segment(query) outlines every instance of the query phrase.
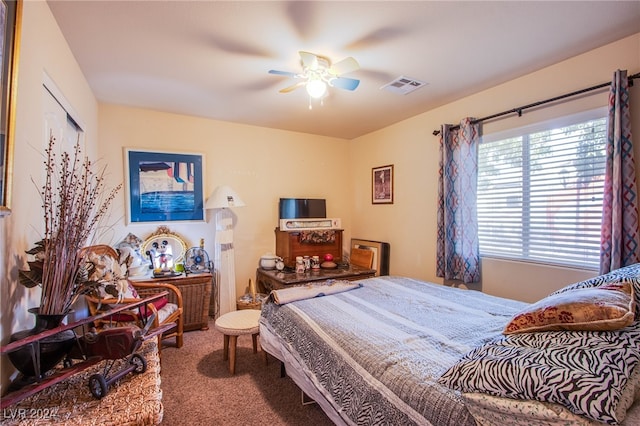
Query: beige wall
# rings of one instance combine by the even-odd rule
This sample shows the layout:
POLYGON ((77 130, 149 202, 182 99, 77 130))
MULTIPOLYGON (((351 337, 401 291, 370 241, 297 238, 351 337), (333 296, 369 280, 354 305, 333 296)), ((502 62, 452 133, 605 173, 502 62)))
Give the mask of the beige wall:
MULTIPOLYGON (((219 185, 227 185, 234 189, 247 206, 233 209, 235 220, 234 245, 235 249, 237 296, 244 294, 249 278, 255 279, 255 272, 260 256, 266 253, 275 253, 275 238, 274 231, 278 221, 278 198, 284 197, 327 198, 327 216, 342 218, 348 236, 350 227, 350 204, 348 144, 345 140, 270 129, 119 106, 101 104, 99 116, 100 157, 109 164, 113 183, 124 181, 123 148, 204 154, 204 176, 205 198, 219 185)), ((164 224, 184 238, 190 246, 197 245, 201 237, 205 239, 205 247, 211 257, 214 253, 214 212, 208 211, 207 222, 168 222, 164 224)), ((103 238, 104 242, 115 243, 131 232, 144 239, 157 229, 158 223, 128 224, 121 220, 103 238)), ((125 215, 125 193, 115 201, 114 219, 125 215)))
MULTIPOLYGON (((42 224, 40 202, 31 178, 41 176, 41 155, 46 140, 42 123, 42 84, 45 71, 60 89, 85 124, 87 149, 108 164, 109 184, 123 182, 123 147, 201 153, 205 156, 205 197, 219 184, 231 185, 240 195, 248 206, 236 209, 236 250, 237 290, 240 295, 255 271, 260 255, 275 249, 274 229, 277 219, 277 198, 282 197, 327 197, 329 216, 343 218, 346 245, 351 237, 391 242, 391 273, 441 282, 435 275, 435 216, 438 142, 431 132, 445 122, 455 122, 468 115, 479 117, 609 80, 615 68, 627 69, 632 73, 640 71, 640 33, 628 38, 467 98, 452 103, 352 141, 275 130, 111 105, 98 105, 44 1, 27 1, 24 8, 16 129, 13 214, 0 220, 0 275, 3 279, 0 294, 0 340, 5 344, 11 332, 26 328, 32 323, 25 309, 38 304, 38 291, 26 291, 17 284, 17 270, 25 260, 23 253, 40 237, 42 224), (370 205, 371 168, 388 164, 395 165, 395 201, 393 205, 370 205)), ((532 301, 565 284, 596 273, 484 259, 483 264, 483 290, 488 293, 532 301)), ((522 118, 501 120, 485 126, 486 132, 606 104, 605 91, 558 106, 524 114, 522 118)), ((99 242, 115 243, 129 231, 143 237, 155 230, 156 224, 127 225, 124 219, 124 191, 116 202, 111 218, 114 225, 100 234, 99 242)), ((208 221, 201 223, 170 223, 170 228, 195 245, 203 237, 211 255, 214 225, 209 215, 208 221)), ((637 83, 633 89, 634 131, 640 136, 640 95, 637 83)), ((1 378, 3 390, 12 371, 3 357, 1 378)))
MULTIPOLYGON (((456 123, 466 116, 481 117, 610 81, 615 69, 627 69, 631 75, 640 71, 640 33, 627 38, 523 77, 433 110, 359 138, 350 142, 352 217, 352 233, 355 237, 386 241, 391 245, 391 273, 419 278, 440 283, 441 279, 435 276, 437 178, 438 174, 438 137, 432 135, 432 131, 439 128, 442 123, 456 123), (395 200, 393 205, 371 205, 370 200, 370 168, 394 163, 395 181, 395 200)), ((483 291, 491 294, 528 301, 535 301, 565 284, 595 275, 595 271, 585 271, 487 259, 482 261, 483 291)), ((525 112, 523 116, 498 120, 484 125, 484 132, 488 133, 562 115, 566 115, 606 105, 608 92, 604 90, 556 106, 525 112)), ((640 157, 640 145, 637 140, 640 134, 640 86, 637 81, 632 90, 633 129, 636 136, 636 156, 640 157)))
MULTIPOLYGON (((34 184, 31 178, 40 183, 43 172, 43 154, 47 139, 43 125, 43 80, 46 72, 77 112, 85 126, 87 153, 96 153, 98 105, 66 43, 46 3, 42 1, 26 1, 24 4, 19 69, 14 165, 12 214, 0 219, 0 275, 2 279, 0 287, 0 340, 6 344, 10 333, 33 326, 33 319, 26 309, 39 305, 39 289, 27 290, 17 283, 17 267, 22 267, 26 256, 24 252, 42 237, 43 226, 41 204, 38 193, 41 184, 34 184)), ((13 371, 5 356, 1 358, 1 383, 4 390, 9 376, 13 371)))

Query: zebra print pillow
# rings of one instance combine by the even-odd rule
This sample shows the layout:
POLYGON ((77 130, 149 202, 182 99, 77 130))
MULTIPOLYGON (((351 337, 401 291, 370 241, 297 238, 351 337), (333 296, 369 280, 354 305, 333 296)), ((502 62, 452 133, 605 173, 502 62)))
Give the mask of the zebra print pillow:
POLYGON ((638 386, 635 382, 629 380, 635 367, 640 363, 640 323, 636 322, 623 330, 603 332, 585 331, 554 331, 503 336, 474 349, 441 376, 439 383, 465 393, 478 392, 506 398, 541 401, 561 404, 574 413, 603 423, 616 424, 622 420, 626 410, 617 410, 626 386, 638 386))

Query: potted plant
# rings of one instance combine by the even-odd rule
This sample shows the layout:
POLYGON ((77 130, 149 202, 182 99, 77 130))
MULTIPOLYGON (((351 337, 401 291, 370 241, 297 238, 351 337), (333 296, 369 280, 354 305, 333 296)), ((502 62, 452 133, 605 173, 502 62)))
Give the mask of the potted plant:
MULTIPOLYGON (((42 200, 44 227, 44 236, 28 253, 33 258, 28 261, 29 269, 19 271, 19 282, 29 288, 40 286, 42 290, 39 307, 29 310, 36 315, 36 328, 12 334, 11 340, 15 341, 46 329, 58 326, 71 309, 74 303, 81 295, 95 290, 98 283, 89 281, 81 249, 87 245, 122 185, 121 184, 110 190, 105 189, 104 168, 94 172, 94 164, 81 152, 80 143, 76 142, 73 153, 62 152, 57 159, 55 148, 55 138, 51 135, 46 152, 45 168, 46 172, 45 182, 40 192, 42 200)), ((11 359, 16 367, 21 370, 14 360, 22 357, 17 351, 11 359)), ((32 366, 28 365, 26 374, 35 373, 32 366)), ((42 372, 47 370, 41 360, 42 372)), ((59 362, 61 358, 53 361, 53 366, 59 362)), ((53 336, 60 340, 65 336, 53 336)))

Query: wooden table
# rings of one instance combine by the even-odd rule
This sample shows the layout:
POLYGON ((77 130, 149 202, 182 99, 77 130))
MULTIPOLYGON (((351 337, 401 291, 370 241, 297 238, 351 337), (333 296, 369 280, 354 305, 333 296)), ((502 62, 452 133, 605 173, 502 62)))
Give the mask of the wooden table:
POLYGON ((272 290, 282 289, 288 286, 302 285, 310 282, 327 280, 332 279, 347 280, 351 281, 356 280, 373 277, 375 274, 375 269, 369 269, 360 267, 353 265, 349 265, 345 267, 341 266, 335 269, 321 269, 317 271, 312 271, 304 273, 288 272, 280 272, 276 270, 265 270, 261 268, 257 269, 256 276, 257 290, 262 293, 268 293, 272 290))
POLYGON ((209 273, 203 273, 193 274, 183 275, 175 277, 165 277, 157 278, 147 277, 140 279, 134 277, 130 278, 133 283, 141 282, 146 283, 163 282, 172 284, 180 289, 183 299, 183 304, 184 310, 183 314, 184 320, 183 331, 198 330, 207 330, 208 326, 209 308, 213 285, 213 276, 209 273))

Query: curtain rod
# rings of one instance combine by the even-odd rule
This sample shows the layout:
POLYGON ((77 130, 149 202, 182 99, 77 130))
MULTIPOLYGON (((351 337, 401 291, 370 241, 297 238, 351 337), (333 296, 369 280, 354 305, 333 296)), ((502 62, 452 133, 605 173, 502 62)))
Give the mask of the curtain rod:
MULTIPOLYGON (((606 87, 611 85, 610 81, 609 83, 604 83, 594 86, 569 93, 533 103, 515 108, 478 119, 472 120, 472 124, 507 115, 513 113, 517 113, 520 118, 523 110, 531 108, 563 99, 575 96, 602 88, 606 87)), ((640 77, 640 73, 637 73, 628 77, 629 85, 633 86, 633 80, 640 77)), ((436 136, 440 134, 441 130, 434 130, 432 135, 436 136)), ((455 125, 450 127, 451 130, 459 129, 460 125, 455 125)))

